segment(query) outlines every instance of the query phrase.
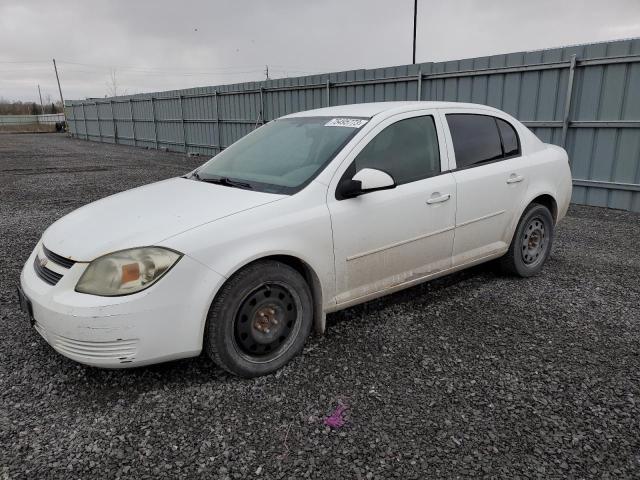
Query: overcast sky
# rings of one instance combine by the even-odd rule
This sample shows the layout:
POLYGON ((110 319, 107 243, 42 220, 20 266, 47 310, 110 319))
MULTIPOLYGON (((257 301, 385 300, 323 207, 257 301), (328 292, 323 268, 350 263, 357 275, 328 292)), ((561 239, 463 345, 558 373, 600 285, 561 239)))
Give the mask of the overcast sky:
MULTIPOLYGON (((264 66, 268 64, 271 77, 295 76, 313 73, 406 64, 411 62, 413 0, 219 0, 215 1, 121 0, 0 0, 0 98, 37 101, 37 84, 41 85, 44 97, 58 98, 51 58, 57 59, 64 97, 70 99, 106 95, 112 88, 111 73, 115 72, 119 93, 135 93, 265 79, 264 66)), ((640 0, 418 0, 417 62, 446 60, 640 36, 640 0)))

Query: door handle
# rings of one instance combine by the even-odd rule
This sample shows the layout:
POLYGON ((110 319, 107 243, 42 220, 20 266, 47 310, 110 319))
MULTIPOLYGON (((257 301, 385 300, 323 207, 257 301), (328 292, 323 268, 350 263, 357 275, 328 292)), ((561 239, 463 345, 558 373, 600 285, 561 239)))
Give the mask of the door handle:
POLYGON ((521 182, 524 180, 524 176, 518 174, 512 173, 506 181, 507 184, 512 184, 521 182))
POLYGON ((450 199, 451 198, 451 194, 440 195, 440 194, 436 192, 425 202, 428 204, 435 204, 444 202, 450 199))

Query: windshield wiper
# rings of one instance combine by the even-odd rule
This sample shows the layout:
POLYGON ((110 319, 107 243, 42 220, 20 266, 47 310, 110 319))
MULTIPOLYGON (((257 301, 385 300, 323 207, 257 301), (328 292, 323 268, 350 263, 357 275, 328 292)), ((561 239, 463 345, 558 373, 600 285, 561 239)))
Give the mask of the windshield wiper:
POLYGON ((248 183, 235 180, 226 177, 204 178, 195 172, 194 177, 201 181, 220 185, 238 188, 245 189, 253 189, 253 186, 248 183))

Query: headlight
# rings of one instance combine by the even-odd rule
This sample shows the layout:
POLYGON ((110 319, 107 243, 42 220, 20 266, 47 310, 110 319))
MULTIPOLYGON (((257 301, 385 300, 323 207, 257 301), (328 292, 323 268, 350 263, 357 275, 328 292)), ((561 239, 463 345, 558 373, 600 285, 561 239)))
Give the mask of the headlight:
POLYGON ((92 261, 82 275, 75 288, 77 292, 103 296, 115 296, 126 295, 138 292, 147 288, 160 279, 182 257, 180 253, 162 247, 144 247, 120 251, 105 255, 92 261))

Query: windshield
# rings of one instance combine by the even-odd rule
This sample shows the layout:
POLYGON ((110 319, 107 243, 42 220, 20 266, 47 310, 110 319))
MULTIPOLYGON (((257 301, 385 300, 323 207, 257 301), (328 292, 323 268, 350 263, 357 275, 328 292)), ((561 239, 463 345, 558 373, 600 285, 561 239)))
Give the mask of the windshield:
POLYGON ((247 135, 217 155, 197 170, 197 177, 203 181, 221 179, 231 186, 233 181, 242 182, 251 189, 276 193, 293 194, 311 181, 351 138, 366 121, 354 119, 350 122, 337 122, 331 117, 298 117, 274 120, 247 135))

